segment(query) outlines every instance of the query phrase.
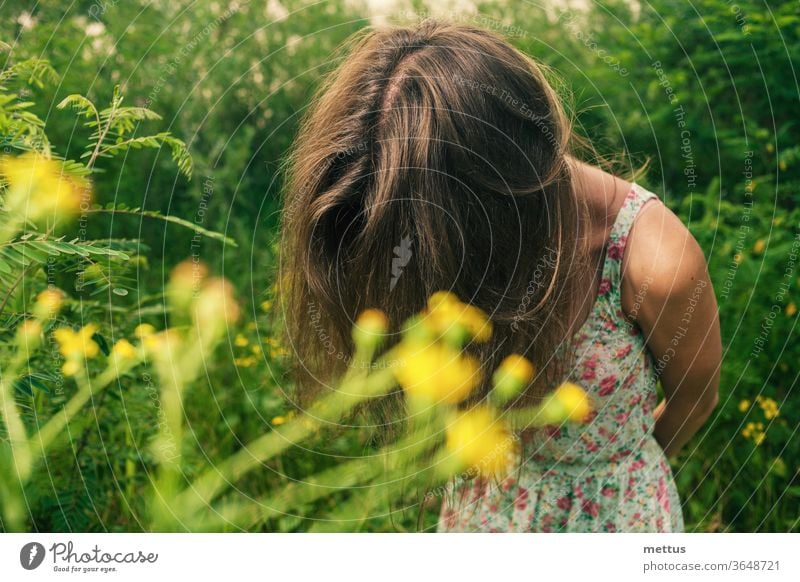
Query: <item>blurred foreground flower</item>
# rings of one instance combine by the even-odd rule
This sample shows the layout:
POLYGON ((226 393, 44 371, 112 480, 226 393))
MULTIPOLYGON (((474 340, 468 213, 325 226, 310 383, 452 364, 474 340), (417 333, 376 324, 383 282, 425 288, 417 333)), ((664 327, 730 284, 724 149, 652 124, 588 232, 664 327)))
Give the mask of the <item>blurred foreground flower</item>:
POLYGON ((377 309, 367 309, 360 314, 355 323, 352 333, 356 346, 372 350, 378 347, 384 338, 389 326, 389 321, 385 313, 377 309))
POLYGON ((479 406, 464 412, 458 413, 448 425, 446 431, 446 447, 460 462, 464 466, 476 471, 481 475, 489 477, 502 477, 510 471, 518 460, 518 444, 507 424, 496 417, 489 407, 479 406))
POLYGON ((87 180, 65 174, 61 163, 34 153, 27 153, 17 157, 4 156, 0 161, 0 174, 8 183, 6 205, 12 211, 24 214, 27 219, 35 221, 45 218, 57 220, 79 213, 82 204, 88 204, 90 197, 90 186, 87 180))
POLYGON ((40 344, 42 329, 41 325, 36 319, 29 319, 20 324, 16 331, 16 341, 19 346, 28 350, 34 350, 40 344))
POLYGON ((82 328, 77 332, 70 328, 66 327, 59 328, 54 331, 54 337, 59 345, 59 351, 66 360, 62 370, 65 375, 70 376, 77 374, 85 359, 89 359, 95 357, 99 352, 99 345, 92 339, 97 330, 97 326, 93 324, 88 324, 82 328))
POLYGON ((531 362, 525 358, 516 354, 512 354, 504 359, 495 371, 492 379, 494 387, 494 390, 503 403, 518 395, 525 389, 532 380, 535 375, 535 368, 531 362))
POLYGON ((134 330, 134 336, 138 339, 143 340, 148 337, 156 333, 155 327, 150 324, 145 323, 137 326, 134 330))
POLYGON ((552 394, 548 395, 542 404, 540 412, 546 423, 557 424, 568 420, 574 422, 583 422, 591 411, 591 407, 588 396, 582 388, 571 382, 564 382, 552 394))
POLYGON ((134 361, 137 357, 138 353, 135 347, 127 340, 123 338, 117 341, 112 348, 111 354, 113 361, 117 363, 118 365, 134 361))
POLYGON ((195 325, 199 334, 207 341, 213 341, 221 335, 227 327, 239 320, 240 308, 233 295, 233 285, 225 279, 216 277, 206 281, 196 298, 193 305, 193 316, 195 325))
POLYGON ((481 376, 479 363, 473 358, 462 354, 448 345, 440 343, 425 344, 414 342, 403 342, 397 348, 394 372, 396 379, 409 396, 440 403, 456 404, 467 398, 480 382, 481 376))
POLYGON ((59 289, 48 289, 38 294, 36 302, 34 306, 34 314, 38 319, 43 320, 48 319, 56 315, 62 306, 64 295, 59 289))
POLYGON ((484 312, 475 306, 461 302, 453 293, 446 291, 440 291, 435 293, 429 298, 427 308, 423 315, 422 323, 432 331, 436 336, 440 336, 453 345, 460 346, 469 339, 479 342, 488 341, 492 333, 492 326, 484 312))
POLYGON ((182 313, 188 311, 192 302, 201 288, 208 274, 208 269, 204 262, 189 260, 188 259, 181 262, 172 269, 166 290, 172 306, 177 312, 182 313))

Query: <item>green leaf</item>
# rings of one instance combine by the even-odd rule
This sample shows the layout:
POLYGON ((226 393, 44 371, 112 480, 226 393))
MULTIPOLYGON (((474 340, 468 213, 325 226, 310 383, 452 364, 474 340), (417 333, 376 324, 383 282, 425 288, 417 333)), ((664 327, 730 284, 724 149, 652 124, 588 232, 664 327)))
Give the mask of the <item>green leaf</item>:
POLYGON ((110 349, 107 340, 100 333, 96 333, 92 335, 92 340, 96 342, 102 353, 107 357, 110 353, 110 349))

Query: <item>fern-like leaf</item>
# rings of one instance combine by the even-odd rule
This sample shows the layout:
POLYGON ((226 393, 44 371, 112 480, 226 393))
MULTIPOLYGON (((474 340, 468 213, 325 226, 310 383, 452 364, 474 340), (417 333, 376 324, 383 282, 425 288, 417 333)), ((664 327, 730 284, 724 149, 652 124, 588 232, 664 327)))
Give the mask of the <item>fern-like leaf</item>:
POLYGON ((235 247, 238 246, 235 240, 221 233, 204 228, 194 222, 171 215, 164 215, 157 211, 145 210, 138 207, 130 208, 122 204, 109 204, 105 207, 99 206, 94 206, 87 212, 100 213, 126 214, 159 220, 176 224, 191 230, 196 233, 211 239, 220 241, 227 245, 235 247))

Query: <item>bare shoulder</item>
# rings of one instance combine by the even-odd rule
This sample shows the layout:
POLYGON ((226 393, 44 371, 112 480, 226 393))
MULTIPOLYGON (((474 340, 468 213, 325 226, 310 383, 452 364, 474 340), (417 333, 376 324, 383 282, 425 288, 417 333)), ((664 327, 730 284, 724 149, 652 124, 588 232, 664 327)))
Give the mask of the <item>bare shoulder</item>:
POLYGON ((635 315, 636 298, 648 297, 647 302, 666 307, 672 297, 682 300, 691 295, 696 287, 710 285, 705 257, 698 243, 680 219, 658 199, 647 203, 639 213, 630 232, 623 260, 623 307, 628 314, 635 315))

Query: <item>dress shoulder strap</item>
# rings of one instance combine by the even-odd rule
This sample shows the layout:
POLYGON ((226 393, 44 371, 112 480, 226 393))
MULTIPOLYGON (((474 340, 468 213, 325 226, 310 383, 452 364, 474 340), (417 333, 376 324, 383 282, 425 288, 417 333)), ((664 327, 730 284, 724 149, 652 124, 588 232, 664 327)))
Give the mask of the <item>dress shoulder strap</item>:
POLYGON ((617 215, 608 238, 604 265, 603 269, 604 273, 603 278, 615 289, 619 288, 621 273, 621 264, 630 231, 637 216, 644 205, 654 199, 658 199, 657 195, 634 183, 617 215))

